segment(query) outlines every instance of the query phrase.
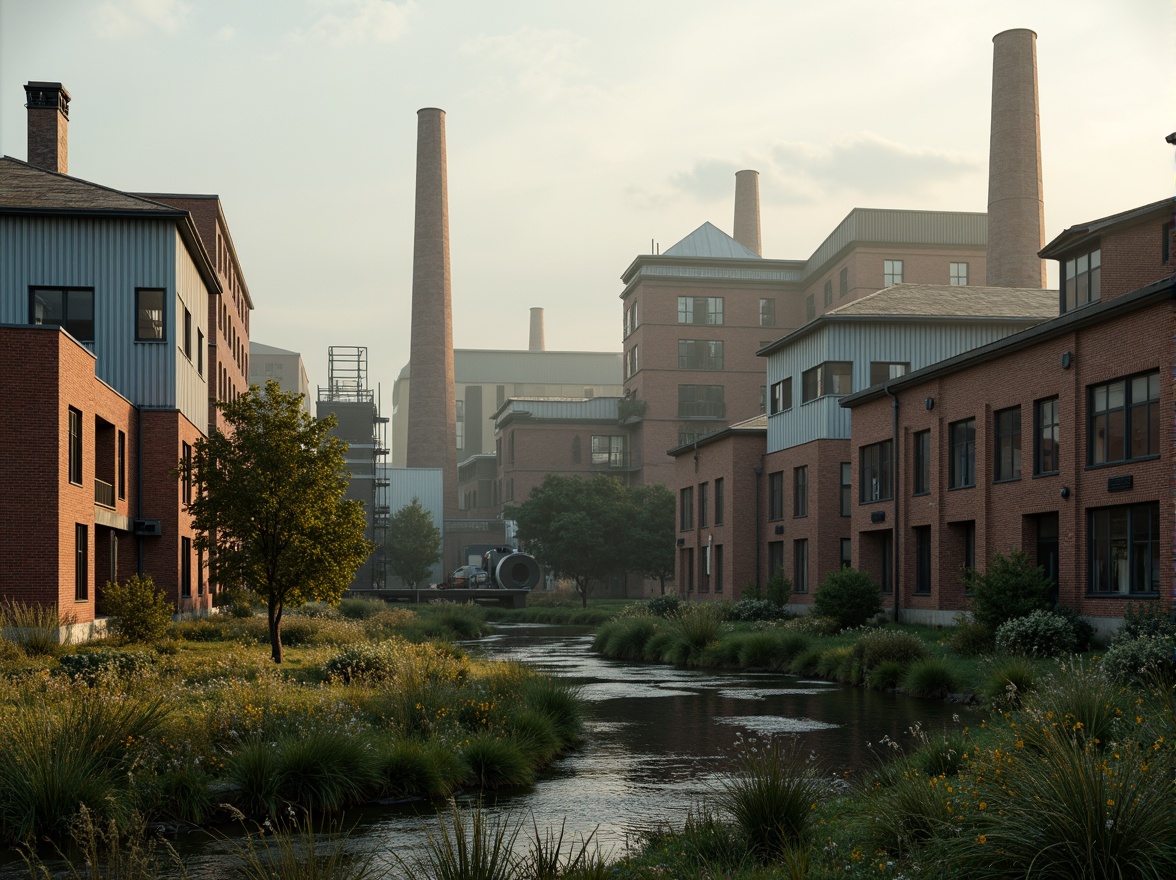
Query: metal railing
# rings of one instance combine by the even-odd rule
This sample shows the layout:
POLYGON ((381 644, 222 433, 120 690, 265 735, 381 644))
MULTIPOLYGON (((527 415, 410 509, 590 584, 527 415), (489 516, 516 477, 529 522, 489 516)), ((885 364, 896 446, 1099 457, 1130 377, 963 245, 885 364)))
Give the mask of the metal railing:
POLYGON ((115 506, 115 494, 113 484, 95 478, 94 500, 97 505, 113 509, 115 506))

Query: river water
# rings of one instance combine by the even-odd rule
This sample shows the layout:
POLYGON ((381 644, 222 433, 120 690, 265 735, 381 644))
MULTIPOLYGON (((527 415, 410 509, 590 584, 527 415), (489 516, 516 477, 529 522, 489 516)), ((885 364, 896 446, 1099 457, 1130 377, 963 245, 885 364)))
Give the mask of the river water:
MULTIPOLYGON (((877 743, 885 736, 909 746, 909 729, 917 724, 932 732, 972 722, 965 707, 769 673, 695 671, 606 660, 590 652, 592 635, 583 628, 525 624, 499 626, 495 634, 466 647, 487 657, 519 661, 579 684, 588 707, 583 747, 555 761, 531 789, 496 796, 489 804, 490 811, 525 820, 529 831, 532 815, 540 829, 564 827, 569 840, 592 835, 604 852, 618 854, 643 829, 665 823, 680 827, 689 812, 712 798, 731 765, 739 740, 784 733, 797 735, 828 775, 852 774, 874 763, 877 743)), ((423 803, 364 809, 346 816, 354 847, 408 858, 424 844, 425 828, 436 829, 436 804, 423 803)), ((223 876, 235 841, 211 840, 203 833, 183 835, 176 843, 194 879, 223 876)), ((22 876, 11 863, 0 870, 0 878, 22 876)), ((457 797, 467 805, 474 794, 457 797)))

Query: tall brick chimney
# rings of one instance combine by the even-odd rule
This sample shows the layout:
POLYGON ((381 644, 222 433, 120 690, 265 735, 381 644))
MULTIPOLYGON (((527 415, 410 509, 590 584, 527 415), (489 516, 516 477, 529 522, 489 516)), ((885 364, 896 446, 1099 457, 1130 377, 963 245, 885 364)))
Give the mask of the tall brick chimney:
POLYGON ((442 468, 444 517, 457 515, 456 423, 446 162, 445 113, 438 108, 425 108, 418 111, 415 225, 411 324, 409 407, 406 459, 408 468, 442 468))
POLYGON ((758 170, 743 170, 736 173, 736 182, 733 239, 758 255, 762 256, 760 222, 760 208, 758 178, 758 170))
POLYGON ((1027 29, 1014 29, 999 33, 994 38, 990 144, 987 265, 986 285, 998 287, 1044 288, 1046 284, 1046 265, 1036 254, 1044 245, 1044 215, 1035 32, 1027 29))
POLYGON ((39 82, 31 81, 25 84, 27 116, 27 160, 29 164, 51 171, 64 174, 68 173, 68 118, 70 95, 60 82, 39 82))
POLYGON ((530 310, 530 322, 529 343, 528 350, 534 352, 541 352, 545 351, 545 342, 544 309, 540 307, 532 307, 530 310))

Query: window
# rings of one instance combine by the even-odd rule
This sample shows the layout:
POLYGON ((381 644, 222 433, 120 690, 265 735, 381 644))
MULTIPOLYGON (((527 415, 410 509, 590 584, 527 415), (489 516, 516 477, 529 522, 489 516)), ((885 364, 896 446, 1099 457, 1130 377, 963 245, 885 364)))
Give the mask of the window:
POLYGON ((974 521, 968 521, 963 524, 963 544, 964 572, 975 570, 976 525, 974 521))
POLYGON ((851 516, 852 478, 852 467, 851 462, 841 462, 840 467, 840 516, 851 516))
POLYGON ((694 569, 693 548, 686 548, 681 551, 680 562, 680 571, 684 588, 687 593, 692 592, 694 588, 694 569))
POLYGON ((89 581, 88 564, 88 527, 84 524, 75 524, 75 600, 81 602, 88 601, 88 585, 89 581))
POLYGON ((761 298, 759 301, 760 326, 767 327, 774 327, 776 322, 775 309, 776 302, 775 299, 770 299, 761 298))
POLYGON ((968 282, 968 263, 964 262, 949 262, 949 282, 951 286, 967 286, 968 282))
POLYGON ((714 522, 716 526, 724 524, 725 513, 724 504, 725 500, 724 495, 724 491, 725 483, 724 478, 716 478, 714 482, 714 522))
POLYGON ((767 388, 763 385, 759 385, 759 413, 763 415, 766 411, 767 388))
POLYGON ((786 411, 792 409, 792 379, 789 377, 771 385, 770 406, 770 414, 774 414, 786 411))
POLYGON ((1158 370, 1089 388, 1089 464, 1099 464, 1129 460, 1159 454, 1159 408, 1160 380, 1158 370))
POLYGON ((186 537, 182 537, 180 543, 180 585, 181 597, 186 598, 190 598, 192 594, 191 563, 191 539, 186 537))
POLYGON ((1040 475, 1057 473, 1059 469, 1059 445, 1060 435, 1058 405, 1058 397, 1035 401, 1035 420, 1034 475, 1040 475))
POLYGON ((994 481, 1018 480, 1021 475, 1021 412, 1019 406, 997 411, 994 416, 995 454, 994 458, 993 477, 994 481))
POLYGON ((593 435, 591 439, 592 455, 592 465, 598 467, 621 468, 625 463, 625 437, 621 435, 593 435))
POLYGON ((708 325, 720 325, 724 324, 723 315, 723 297, 678 297, 678 324, 708 325))
POLYGON ((184 504, 191 504, 192 500, 192 479, 191 475, 192 457, 192 446, 183 441, 182 446, 182 461, 185 469, 182 475, 182 500, 184 504))
POLYGON ((701 483, 698 487, 698 524, 699 528, 706 528, 708 525, 708 491, 709 487, 707 483, 701 483))
POLYGON ((848 273, 848 267, 844 267, 840 269, 839 278, 839 296, 844 297, 849 292, 848 273))
POLYGON ((205 592, 204 561, 204 554, 203 550, 197 550, 197 563, 196 567, 197 575, 197 596, 203 596, 205 592))
POLYGON ((884 286, 888 286, 903 283, 903 260, 884 260, 884 286))
POLYGON ((917 594, 929 594, 931 590, 931 526, 919 526, 914 529, 916 550, 916 579, 914 591, 917 594))
POLYGON ((852 392, 852 362, 830 362, 824 363, 805 371, 802 375, 802 403, 808 402, 822 396, 831 395, 846 395, 852 392))
POLYGON ((914 476, 913 494, 918 495, 928 494, 930 490, 930 473, 931 433, 929 429, 914 434, 913 466, 914 476))
POLYGON ((873 361, 870 365, 870 373, 869 386, 877 385, 885 382, 890 379, 898 378, 910 372, 910 362, 883 362, 873 361))
POLYGON ((136 306, 136 341, 161 341, 165 339, 165 291, 161 289, 140 289, 135 290, 136 306))
POLYGON ((693 507, 694 503, 693 494, 693 487, 687 487, 680 490, 680 530, 685 531, 693 529, 693 507))
POLYGON ((949 489, 961 488, 975 486, 975 418, 953 423, 949 426, 950 444, 949 477, 949 489))
POLYGON ((183 350, 185 355, 191 360, 192 354, 192 316, 189 310, 185 307, 183 318, 184 322, 183 327, 183 350))
POLYGON ((807 505, 808 495, 807 488, 808 484, 807 475, 807 466, 794 467, 794 517, 803 517, 807 516, 807 505))
POLYGON ((772 541, 768 543, 768 573, 769 577, 783 569, 784 563, 783 541, 772 541))
POLYGON ((824 307, 827 308, 832 304, 833 296, 833 289, 832 280, 825 280, 824 289, 824 307))
POLYGON ((799 539, 794 541, 794 567, 793 590, 798 593, 808 593, 808 539, 799 539))
POLYGON ((678 446, 684 446, 708 436, 724 427, 723 423, 693 423, 688 425, 679 427, 678 436, 678 446))
POLYGON ((850 538, 840 538, 840 566, 844 569, 852 567, 852 542, 850 538))
POLYGON ((637 306, 635 301, 624 309, 624 337, 630 335, 637 327, 637 306))
POLYGON ((722 593, 724 588, 723 577, 723 545, 715 545, 712 550, 711 569, 713 587, 714 593, 722 593))
POLYGON ((460 451, 464 449, 465 420, 464 407, 465 400, 455 400, 455 423, 456 427, 455 431, 456 449, 460 451))
POLYGON ((94 338, 93 289, 61 288, 30 288, 29 324, 59 326, 81 342, 92 342, 94 338))
POLYGON ((197 370, 199 375, 203 376, 204 372, 204 332, 198 329, 197 334, 197 348, 196 352, 197 358, 197 370))
POLYGON ((891 532, 887 531, 882 535, 881 550, 881 592, 888 595, 893 592, 894 569, 893 536, 891 532))
POLYGON ((513 430, 508 436, 508 463, 513 465, 515 462, 515 436, 513 430))
POLYGON ((806 320, 810 321, 814 320, 816 314, 814 297, 811 293, 806 299, 806 320))
POLYGON ((1071 310, 1101 300, 1101 250, 1100 248, 1064 261, 1062 276, 1062 311, 1067 312, 1071 310))
POLYGON ((784 518, 784 508, 783 471, 769 474, 768 486, 769 494, 769 520, 778 520, 784 518))
POLYGON ((724 387, 720 385, 678 385, 678 414, 680 418, 713 418, 720 419, 724 417, 724 387))
POLYGON ((888 500, 892 497, 892 440, 888 440, 862 447, 860 451, 860 502, 865 503, 877 501, 888 500))
POLYGON ((126 499, 126 436, 124 432, 119 431, 117 437, 117 490, 119 499, 126 499))
POLYGON ((1160 568, 1160 539, 1159 502, 1090 510, 1089 515, 1089 592, 1096 594, 1155 594, 1159 592, 1160 568))
POLYGON ((724 370, 723 341, 679 339, 678 344, 678 369, 715 370, 724 370))
POLYGON ((573 464, 580 464, 582 459, 582 442, 580 436, 577 435, 572 438, 572 460, 573 464))
POLYGON ((82 463, 82 415, 79 410, 69 407, 68 414, 69 445, 68 450, 68 479, 71 484, 81 485, 83 480, 82 463))
POLYGON ((639 370, 638 345, 635 344, 627 350, 625 357, 625 378, 630 378, 639 370))

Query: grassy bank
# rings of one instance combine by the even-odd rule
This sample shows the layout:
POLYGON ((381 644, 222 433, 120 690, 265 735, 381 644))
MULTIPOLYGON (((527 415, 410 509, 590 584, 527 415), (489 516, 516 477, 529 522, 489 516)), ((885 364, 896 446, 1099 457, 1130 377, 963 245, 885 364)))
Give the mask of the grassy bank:
POLYGON ((0 836, 9 842, 64 838, 83 807, 95 826, 120 832, 138 823, 207 824, 237 812, 258 821, 308 813, 320 817, 377 798, 440 797, 461 786, 490 789, 531 784, 540 768, 579 738, 581 705, 573 688, 516 664, 473 660, 450 642, 485 630, 485 613, 471 606, 435 606, 412 611, 350 600, 338 610, 314 606, 285 618, 286 661, 279 667, 270 662, 265 618, 222 616, 173 624, 164 639, 150 645, 114 643, 58 647, 33 638, 27 648, 0 642, 0 836))
POLYGON ((635 600, 590 598, 586 608, 577 594, 570 590, 532 591, 527 598, 527 607, 519 609, 487 608, 488 619, 493 622, 516 623, 538 623, 564 625, 598 626, 607 622, 627 608, 641 603, 635 600))

